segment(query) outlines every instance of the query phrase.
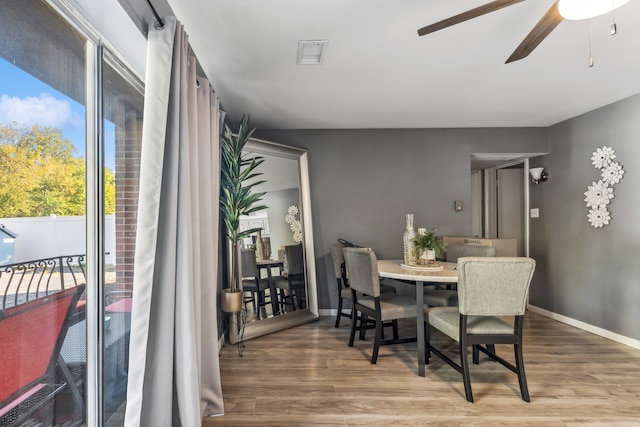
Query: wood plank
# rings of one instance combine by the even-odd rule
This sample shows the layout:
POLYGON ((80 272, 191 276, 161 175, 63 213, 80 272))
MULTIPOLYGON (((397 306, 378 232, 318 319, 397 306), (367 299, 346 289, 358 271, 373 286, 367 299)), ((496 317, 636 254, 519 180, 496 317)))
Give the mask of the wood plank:
MULTIPOLYGON (((417 343, 381 347, 378 363, 372 366, 368 360, 372 350, 371 334, 366 341, 357 341, 352 349, 347 346, 349 326, 345 321, 339 330, 333 327, 334 318, 324 317, 319 321, 247 341, 241 358, 234 345, 223 348, 220 361, 226 415, 204 419, 203 426, 388 426, 462 426, 563 426, 608 425, 625 426, 640 425, 640 351, 544 317, 536 313, 528 312, 525 323, 524 359, 531 398, 530 404, 521 400, 516 375, 481 356, 480 364, 470 366, 475 403, 466 402, 461 376, 438 358, 432 358, 424 379, 417 375, 417 343)), ((415 321, 400 321, 400 336, 415 334, 415 321)), ((444 346, 454 356, 457 347, 440 334, 435 334, 436 345, 444 346)), ((509 346, 497 346, 499 354, 512 362, 514 353, 509 346)))

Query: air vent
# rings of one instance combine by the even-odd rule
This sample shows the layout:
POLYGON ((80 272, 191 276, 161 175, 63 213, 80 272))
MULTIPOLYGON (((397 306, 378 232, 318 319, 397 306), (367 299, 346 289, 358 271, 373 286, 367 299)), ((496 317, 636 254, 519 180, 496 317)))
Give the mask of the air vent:
POLYGON ((300 40, 298 46, 297 65, 318 65, 322 63, 323 56, 329 40, 300 40))

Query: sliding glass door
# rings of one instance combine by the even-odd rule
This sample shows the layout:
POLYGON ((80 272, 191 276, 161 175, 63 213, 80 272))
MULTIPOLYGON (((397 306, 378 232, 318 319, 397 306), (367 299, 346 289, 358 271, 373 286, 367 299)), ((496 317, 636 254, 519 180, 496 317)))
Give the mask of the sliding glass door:
POLYGON ((137 213, 140 148, 143 113, 143 86, 115 55, 102 47, 94 29, 41 1, 3 0, 0 10, 0 26, 4 31, 0 43, 0 258, 0 425, 121 425, 126 401, 129 339, 137 213))

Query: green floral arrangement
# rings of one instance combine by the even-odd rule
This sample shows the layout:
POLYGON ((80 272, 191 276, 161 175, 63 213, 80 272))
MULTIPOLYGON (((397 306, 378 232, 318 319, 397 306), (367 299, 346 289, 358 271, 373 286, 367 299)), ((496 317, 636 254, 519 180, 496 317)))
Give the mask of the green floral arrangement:
POLYGON ((427 250, 434 250, 436 257, 440 256, 444 250, 444 242, 436 237, 436 229, 431 229, 426 231, 426 233, 417 235, 412 239, 413 253, 417 260, 422 257, 420 256, 427 250))

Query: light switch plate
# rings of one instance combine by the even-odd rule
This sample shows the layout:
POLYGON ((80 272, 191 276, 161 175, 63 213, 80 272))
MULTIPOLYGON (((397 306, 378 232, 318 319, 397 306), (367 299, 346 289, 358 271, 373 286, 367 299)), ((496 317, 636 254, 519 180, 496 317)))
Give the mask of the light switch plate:
POLYGON ((531 209, 530 210, 530 217, 533 218, 538 218, 539 216, 539 208, 533 208, 531 209))

